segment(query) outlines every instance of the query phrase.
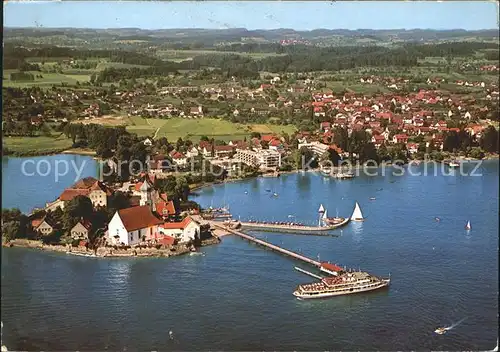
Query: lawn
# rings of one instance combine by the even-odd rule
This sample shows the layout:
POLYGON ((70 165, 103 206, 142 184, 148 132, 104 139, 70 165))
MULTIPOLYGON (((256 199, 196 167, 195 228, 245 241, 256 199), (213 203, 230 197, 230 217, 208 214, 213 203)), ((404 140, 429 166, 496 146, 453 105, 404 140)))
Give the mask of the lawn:
POLYGON ((213 138, 228 141, 234 139, 242 139, 250 136, 251 132, 258 132, 262 134, 271 134, 273 133, 280 134, 284 132, 290 134, 295 131, 295 127, 291 125, 253 124, 238 124, 223 120, 210 118, 194 119, 181 118, 161 119, 145 119, 138 116, 129 118, 131 124, 127 126, 127 130, 140 136, 152 136, 159 127, 157 138, 164 137, 171 141, 175 141, 179 138, 187 138, 196 141, 203 135, 213 138))
POLYGON ((72 144, 72 140, 63 135, 55 137, 40 136, 36 137, 3 137, 3 146, 8 148, 11 151, 24 154, 41 154, 60 151, 71 148, 72 144))

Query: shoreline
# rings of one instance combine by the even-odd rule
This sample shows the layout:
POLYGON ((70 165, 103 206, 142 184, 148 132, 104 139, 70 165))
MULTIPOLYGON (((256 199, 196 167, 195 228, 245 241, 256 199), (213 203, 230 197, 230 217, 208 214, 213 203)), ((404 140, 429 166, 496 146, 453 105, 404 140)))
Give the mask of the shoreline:
MULTIPOLYGON (((62 244, 56 245, 43 244, 40 240, 15 239, 8 242, 2 242, 2 247, 7 248, 24 248, 51 252, 62 253, 70 255, 97 258, 125 258, 152 257, 156 258, 161 257, 165 258, 183 255, 193 252, 190 246, 183 244, 160 248, 151 247, 149 248, 116 248, 112 246, 104 247, 100 247, 95 250, 90 250, 84 247, 74 247, 62 244)), ((203 240, 200 245, 194 248, 200 248, 221 243, 219 236, 215 235, 210 238, 203 240)))

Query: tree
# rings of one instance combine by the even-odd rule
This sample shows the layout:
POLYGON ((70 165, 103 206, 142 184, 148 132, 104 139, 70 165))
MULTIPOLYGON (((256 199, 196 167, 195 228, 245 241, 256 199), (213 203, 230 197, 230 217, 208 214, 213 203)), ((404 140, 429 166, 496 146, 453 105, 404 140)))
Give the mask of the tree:
POLYGON ((468 155, 472 158, 477 159, 483 159, 485 155, 484 151, 480 148, 478 147, 472 147, 468 155))
POLYGON ((360 155, 359 157, 361 161, 373 160, 378 163, 379 159, 378 154, 374 144, 371 142, 367 142, 369 143, 364 144, 361 150, 360 155))
POLYGON ((174 193, 175 193, 177 199, 181 199, 182 201, 186 201, 188 198, 190 190, 186 177, 182 176, 178 176, 176 180, 176 184, 174 189, 174 193))
POLYGON ((337 146, 343 150, 347 150, 348 144, 348 134, 347 129, 339 127, 336 127, 333 132, 334 134, 333 141, 337 146))
POLYGON ((318 163, 313 152, 307 148, 305 147, 301 147, 294 155, 294 161, 297 169, 301 169, 309 167, 312 168, 316 168, 318 165, 318 163))
POLYGON ((74 198, 68 202, 64 209, 63 218, 63 225, 66 230, 70 230, 76 223, 82 219, 91 221, 93 214, 93 205, 91 201, 87 196, 79 195, 74 198))
POLYGON ((261 134, 258 132, 251 132, 250 137, 251 138, 256 138, 260 139, 261 138, 261 134))
POLYGON ((209 139, 208 136, 204 135, 203 134, 200 138, 200 141, 207 141, 208 143, 209 139))
POLYGON ((498 153, 499 149, 499 143, 498 132, 493 126, 489 126, 484 132, 482 137, 480 141, 480 146, 487 152, 494 153, 498 153))
POLYGON ((6 241, 10 241, 16 238, 17 238, 21 228, 20 223, 19 221, 7 221, 9 222, 4 222, 2 226, 2 235, 6 241))
POLYGON ((116 211, 130 207, 130 201, 128 197, 125 193, 119 191, 115 191, 109 198, 108 205, 108 209, 110 209, 113 215, 116 211))

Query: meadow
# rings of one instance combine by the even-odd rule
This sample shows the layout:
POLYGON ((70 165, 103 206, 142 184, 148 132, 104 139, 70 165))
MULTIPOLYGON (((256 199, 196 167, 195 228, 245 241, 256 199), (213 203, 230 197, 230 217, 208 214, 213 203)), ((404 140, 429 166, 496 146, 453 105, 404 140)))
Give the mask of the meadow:
POLYGON ((7 148, 11 152, 18 155, 40 155, 60 152, 67 149, 70 149, 73 141, 62 134, 57 136, 14 137, 3 137, 3 146, 7 148))
POLYGON ((180 138, 197 141, 203 136, 226 141, 240 139, 249 138, 252 132, 257 132, 263 134, 276 134, 280 135, 284 133, 291 134, 296 131, 296 127, 292 125, 258 124, 240 124, 220 119, 210 118, 193 119, 185 118, 172 118, 166 119, 134 117, 118 118, 114 120, 110 116, 104 119, 98 118, 84 122, 100 123, 104 125, 126 125, 127 131, 134 133, 141 137, 154 137, 158 138, 165 137, 170 141, 174 141, 180 138))

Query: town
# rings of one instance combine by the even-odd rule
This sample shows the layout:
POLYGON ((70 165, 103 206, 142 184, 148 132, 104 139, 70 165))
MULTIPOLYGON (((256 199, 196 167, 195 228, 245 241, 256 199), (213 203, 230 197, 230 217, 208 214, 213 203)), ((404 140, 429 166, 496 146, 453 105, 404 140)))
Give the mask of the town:
POLYGON ((19 44, 19 30, 6 30, 3 98, 4 114, 2 125, 4 155, 22 156, 55 154, 63 152, 93 155, 104 163, 101 179, 82 179, 63 191, 57 199, 48 200, 44 209, 35 209, 28 216, 13 210, 5 210, 6 237, 10 240, 21 237, 94 249, 138 246, 167 247, 182 245, 185 251, 215 238, 208 223, 202 219, 204 210, 188 198, 191 192, 204 185, 257 176, 274 176, 306 168, 330 170, 333 177, 346 178, 353 176, 331 167, 343 162, 405 162, 427 158, 438 161, 461 159, 479 159, 498 156, 499 51, 491 42, 431 42, 425 45, 406 43, 409 53, 398 48, 379 49, 378 56, 373 56, 370 47, 338 47, 334 49, 352 58, 347 64, 338 60, 326 61, 322 58, 332 50, 313 40, 285 39, 263 44, 210 44, 202 54, 191 48, 177 49, 129 44, 122 48, 114 38, 103 38, 114 49, 37 45, 29 35, 19 44), (304 63, 303 53, 311 53, 314 65, 304 63), (257 51, 263 58, 249 55, 257 51))

